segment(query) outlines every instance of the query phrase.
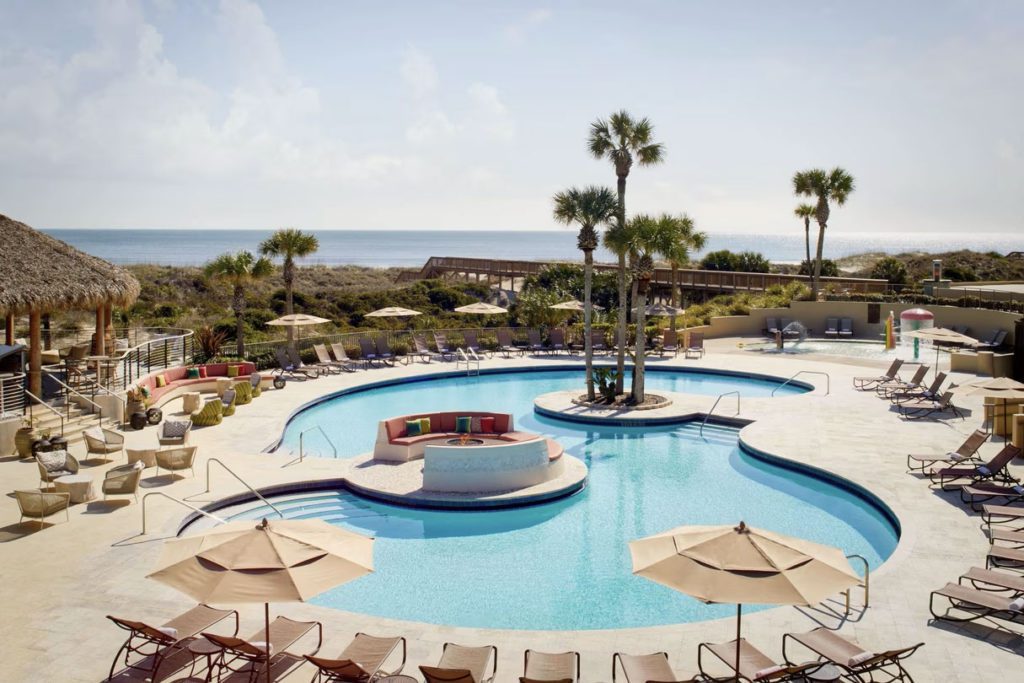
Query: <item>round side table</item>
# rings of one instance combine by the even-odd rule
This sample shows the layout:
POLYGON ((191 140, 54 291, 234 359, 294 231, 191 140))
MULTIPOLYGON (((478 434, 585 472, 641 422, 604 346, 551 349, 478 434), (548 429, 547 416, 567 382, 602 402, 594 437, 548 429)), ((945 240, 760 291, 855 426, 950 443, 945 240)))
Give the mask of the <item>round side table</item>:
POLYGON ((60 493, 69 493, 69 503, 80 503, 87 502, 95 498, 95 493, 93 489, 93 479, 90 475, 80 474, 74 475, 65 475, 54 480, 55 490, 60 493))
POLYGON ((200 392, 187 392, 183 394, 183 412, 190 414, 199 411, 201 408, 201 396, 200 392))
POLYGON ((232 378, 224 377, 216 377, 216 389, 218 397, 223 398, 224 392, 232 386, 233 382, 232 378))

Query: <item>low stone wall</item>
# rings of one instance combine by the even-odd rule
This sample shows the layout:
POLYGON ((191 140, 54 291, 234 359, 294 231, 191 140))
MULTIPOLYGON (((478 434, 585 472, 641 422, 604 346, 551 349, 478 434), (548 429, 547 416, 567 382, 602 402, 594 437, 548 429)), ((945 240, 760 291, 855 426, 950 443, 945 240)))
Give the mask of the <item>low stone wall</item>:
POLYGON ((424 491, 471 493, 488 493, 522 489, 545 482, 560 474, 564 466, 561 458, 549 460, 548 439, 539 438, 528 441, 507 443, 485 439, 483 444, 474 446, 447 445, 444 441, 427 445, 424 450, 423 487, 424 491))

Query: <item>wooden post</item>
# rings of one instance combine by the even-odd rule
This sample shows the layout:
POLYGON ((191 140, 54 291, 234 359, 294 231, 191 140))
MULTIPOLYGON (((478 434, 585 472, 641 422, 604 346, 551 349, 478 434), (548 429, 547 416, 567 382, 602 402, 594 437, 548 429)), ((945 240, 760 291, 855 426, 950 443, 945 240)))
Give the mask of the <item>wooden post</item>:
POLYGON ((93 347, 93 354, 99 356, 104 355, 104 325, 105 321, 104 306, 100 305, 96 310, 95 333, 93 347))
POLYGON ((41 342, 41 315, 39 311, 33 309, 30 313, 30 343, 29 366, 29 391, 41 399, 42 398, 41 383, 41 357, 42 353, 41 342))
POLYGON ((114 340, 114 333, 112 321, 112 304, 108 303, 104 307, 104 336, 106 348, 109 348, 110 352, 113 352, 116 347, 114 340))
POLYGON ((52 340, 50 320, 50 314, 44 314, 41 318, 42 332, 45 333, 45 338, 43 342, 44 349, 48 350, 52 348, 52 340))
POLYGON ((14 344, 14 317, 13 313, 9 313, 6 315, 5 326, 5 341, 6 345, 11 346, 14 344))

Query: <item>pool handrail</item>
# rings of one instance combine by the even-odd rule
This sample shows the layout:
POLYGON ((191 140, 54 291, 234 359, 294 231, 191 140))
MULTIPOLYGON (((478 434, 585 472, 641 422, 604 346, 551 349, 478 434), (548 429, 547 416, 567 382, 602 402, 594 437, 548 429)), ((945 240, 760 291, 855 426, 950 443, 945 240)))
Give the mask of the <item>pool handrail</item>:
POLYGON ((210 486, 210 466, 213 462, 219 465, 247 488, 253 494, 278 514, 281 519, 285 518, 282 512, 272 503, 261 494, 218 458, 212 457, 207 460, 206 465, 206 488, 204 493, 209 493, 211 489, 210 486))
POLYGON ((146 503, 149 498, 154 495, 161 496, 188 508, 195 512, 213 520, 218 524, 222 524, 226 521, 185 501, 167 494, 161 491, 152 491, 144 494, 141 506, 142 510, 142 526, 141 535, 146 535, 146 503))
POLYGON ((822 375, 826 377, 826 395, 830 395, 830 376, 827 372, 819 371, 800 370, 772 390, 771 397, 774 397, 776 391, 789 384, 797 377, 803 374, 807 374, 822 375))
POLYGON ((299 456, 297 461, 291 461, 294 462, 303 462, 304 458, 304 435, 310 431, 319 430, 332 449, 334 459, 338 457, 336 446, 320 425, 315 425, 299 433, 299 456))
POLYGON ((476 374, 480 375, 480 363, 481 359, 472 348, 458 348, 457 353, 459 357, 456 360, 456 370, 465 362, 467 376, 473 375, 473 371, 471 367, 471 363, 475 362, 476 366, 476 374))
POLYGON ((717 397, 712 407, 705 416, 700 426, 699 435, 703 437, 703 429, 722 398, 729 395, 735 394, 737 398, 737 410, 735 415, 739 415, 741 411, 741 393, 737 390, 724 392, 717 397))
MULTIPOLYGON (((846 555, 846 559, 855 559, 860 560, 863 564, 864 571, 861 586, 864 590, 864 606, 865 610, 869 607, 870 589, 870 566, 866 558, 859 554, 846 555)), ((843 592, 845 596, 845 616, 848 616, 850 611, 850 597, 851 589, 848 589, 843 592)))

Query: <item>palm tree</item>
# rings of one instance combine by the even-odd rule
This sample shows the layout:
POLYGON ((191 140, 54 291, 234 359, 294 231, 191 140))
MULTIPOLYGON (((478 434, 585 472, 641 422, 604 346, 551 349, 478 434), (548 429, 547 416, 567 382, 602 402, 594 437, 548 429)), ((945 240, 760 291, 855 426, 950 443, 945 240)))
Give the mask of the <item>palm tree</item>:
POLYGON ((816 197, 815 216, 819 229, 815 261, 812 278, 812 297, 816 300, 819 286, 825 232, 830 214, 830 201, 841 207, 854 190, 854 178, 846 171, 838 166, 829 171, 814 169, 798 172, 794 175, 792 180, 795 194, 799 196, 816 197))
POLYGON ((646 398, 644 385, 646 337, 645 330, 645 315, 647 287, 654 269, 654 255, 667 241, 663 234, 669 227, 669 222, 641 214, 630 219, 626 225, 626 241, 628 247, 630 270, 632 278, 632 300, 634 304, 635 342, 634 365, 630 400, 635 404, 642 404, 646 398))
MULTIPOLYGON (((627 230, 625 225, 617 220, 604 232, 603 244, 606 249, 616 255, 618 262, 618 296, 617 329, 617 344, 618 350, 616 380, 616 395, 622 394, 624 390, 625 347, 627 324, 627 275, 626 264, 630 249, 627 230)), ((622 214, 617 209, 617 217, 622 214)))
POLYGON ((256 258, 251 252, 242 250, 234 254, 222 254, 206 265, 204 270, 207 277, 213 280, 224 282, 231 285, 233 294, 232 307, 236 321, 236 336, 237 354, 240 358, 245 356, 244 332, 245 287, 255 280, 264 278, 273 273, 273 264, 266 257, 256 258))
MULTIPOLYGON (((681 265, 689 262, 692 251, 699 251, 705 248, 707 241, 707 234, 696 230, 693 219, 684 213, 678 216, 664 214, 658 219, 663 225, 660 234, 665 243, 660 245, 658 251, 668 262, 671 269, 671 304, 674 308, 680 305, 681 292, 678 282, 678 271, 681 265)), ((675 330, 676 320, 674 315, 670 321, 671 328, 675 330)))
POLYGON ((596 398, 593 379, 592 316, 593 251, 598 247, 598 236, 596 226, 611 222, 618 213, 618 202, 613 192, 608 187, 590 186, 581 190, 575 187, 554 196, 554 219, 566 224, 579 223, 580 229, 577 240, 578 247, 584 254, 584 335, 587 399, 592 402, 596 398))
MULTIPOLYGON (((294 228, 285 228, 277 230, 270 238, 263 241, 258 248, 263 256, 283 258, 283 276, 286 299, 285 314, 290 315, 294 313, 293 304, 293 295, 295 272, 294 258, 308 256, 317 251, 319 246, 318 239, 313 235, 294 228)), ((289 347, 293 346, 294 327, 287 327, 289 347)))
MULTIPOLYGON (((635 159, 640 166, 654 165, 663 161, 665 153, 664 146, 660 143, 653 142, 653 125, 646 117, 636 120, 625 110, 620 110, 606 119, 598 119, 592 123, 588 140, 588 149, 596 159, 605 158, 612 162, 616 172, 619 209, 618 223, 620 228, 625 228, 626 210, 625 199, 626 181, 635 159)), ((618 372, 617 391, 622 391, 627 323, 627 310, 626 291, 627 281, 625 256, 620 254, 618 261, 619 306, 617 368, 618 372)))
POLYGON ((814 205, 808 204, 801 204, 794 209, 794 215, 803 219, 805 228, 805 238, 806 262, 808 270, 808 274, 811 274, 813 269, 811 258, 809 228, 811 218, 815 216, 816 210, 814 205))

